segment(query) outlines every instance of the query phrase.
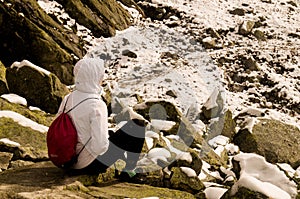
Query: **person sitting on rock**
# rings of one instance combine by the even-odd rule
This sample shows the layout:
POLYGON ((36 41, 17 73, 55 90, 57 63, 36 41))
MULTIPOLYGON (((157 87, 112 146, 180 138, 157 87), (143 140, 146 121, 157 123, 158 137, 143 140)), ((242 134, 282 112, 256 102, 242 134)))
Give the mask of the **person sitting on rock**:
POLYGON ((70 109, 83 100, 88 98, 92 98, 85 101, 68 113, 72 120, 76 128, 78 136, 78 143, 76 149, 77 154, 79 154, 77 162, 73 165, 69 171, 73 174, 97 174, 105 172, 107 168, 114 164, 119 159, 125 159, 126 165, 120 177, 126 180, 126 177, 131 177, 136 174, 134 170, 144 143, 146 123, 142 123, 135 119, 130 120, 116 132, 108 132, 108 112, 106 104, 101 98, 101 85, 104 78, 105 69, 104 68, 104 61, 97 58, 85 58, 78 61, 75 65, 74 69, 75 85, 75 89, 63 99, 59 109, 58 114, 62 112, 65 108, 66 111, 70 109))

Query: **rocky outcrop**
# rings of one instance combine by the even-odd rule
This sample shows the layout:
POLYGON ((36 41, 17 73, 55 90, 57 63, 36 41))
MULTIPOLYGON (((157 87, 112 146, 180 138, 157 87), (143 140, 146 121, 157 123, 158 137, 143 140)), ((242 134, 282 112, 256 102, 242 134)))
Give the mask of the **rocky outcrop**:
POLYGON ((79 23, 91 30, 94 36, 98 37, 102 36, 107 37, 115 35, 115 30, 122 30, 126 28, 131 24, 130 19, 130 14, 118 3, 114 0, 103 1, 87 0, 78 1, 72 0, 69 1, 65 0, 58 0, 57 2, 61 4, 65 8, 67 13, 79 23))
POLYGON ((74 58, 71 54, 73 54, 78 57, 82 57, 83 53, 77 43, 79 43, 79 38, 73 33, 65 29, 44 12, 38 5, 36 1, 29 0, 25 1, 11 0, 11 1, 0 4, 1 14, 1 19, 0 26, 2 30, 0 34, 1 53, 1 61, 8 67, 15 61, 19 61, 26 59, 56 74, 64 84, 73 84, 72 67, 76 60, 74 58))
MULTIPOLYGON (((53 16, 48 15, 38 4, 37 1, 29 0, 24 1, 16 0, 10 0, 0 3, 1 18, 0 25, 1 29, 0 36, 1 53, 0 51, 1 60, 7 68, 15 61, 19 61, 26 59, 39 66, 55 74, 64 84, 69 85, 74 83, 72 71, 74 65, 77 60, 85 55, 86 51, 84 47, 85 42, 76 34, 77 29, 65 28, 63 23, 53 16)), ((131 23, 131 16, 119 3, 114 0, 106 1, 57 1, 63 5, 70 16, 74 18, 76 22, 90 29, 95 37, 106 36, 106 37, 113 36, 116 30, 122 30, 128 27, 131 23)))
POLYGON ((27 99, 29 105, 38 107, 45 111, 49 113, 55 114, 56 113, 63 98, 69 91, 65 85, 61 83, 59 79, 53 74, 25 60, 19 63, 16 63, 6 70, 6 78, 10 92, 17 94, 27 99))
POLYGON ((55 115, 52 115, 40 110, 31 110, 26 106, 20 104, 12 103, 0 97, 0 109, 3 110, 8 110, 19 114, 33 121, 46 126, 50 126, 51 122, 52 122, 55 115))

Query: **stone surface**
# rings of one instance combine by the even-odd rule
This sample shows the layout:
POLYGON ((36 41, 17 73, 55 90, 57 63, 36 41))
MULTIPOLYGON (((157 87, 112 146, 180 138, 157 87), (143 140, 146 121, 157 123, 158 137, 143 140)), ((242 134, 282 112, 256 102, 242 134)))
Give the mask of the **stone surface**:
POLYGON ((300 142, 299 144, 300 136, 300 131, 297 127, 290 125, 286 124, 276 120, 260 119, 259 123, 254 125, 251 132, 247 129, 241 129, 234 137, 233 142, 238 145, 241 151, 251 153, 251 152, 259 154, 265 157, 268 162, 275 163, 280 162, 289 163, 294 168, 300 167, 300 154, 297 152, 300 151, 300 142))

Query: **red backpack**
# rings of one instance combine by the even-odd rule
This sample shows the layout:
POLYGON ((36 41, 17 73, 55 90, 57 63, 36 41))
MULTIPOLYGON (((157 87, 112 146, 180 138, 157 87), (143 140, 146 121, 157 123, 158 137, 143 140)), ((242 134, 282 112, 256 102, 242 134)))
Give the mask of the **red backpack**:
POLYGON ((72 120, 68 114, 71 111, 83 102, 89 99, 98 99, 96 98, 88 98, 83 100, 65 113, 65 109, 68 99, 68 97, 63 110, 63 112, 50 124, 47 134, 47 140, 48 154, 49 158, 56 166, 61 168, 65 168, 65 169, 70 167, 77 162, 77 159, 80 153, 91 138, 87 142, 83 147, 77 155, 76 153, 76 146, 78 141, 77 138, 77 132, 72 120))

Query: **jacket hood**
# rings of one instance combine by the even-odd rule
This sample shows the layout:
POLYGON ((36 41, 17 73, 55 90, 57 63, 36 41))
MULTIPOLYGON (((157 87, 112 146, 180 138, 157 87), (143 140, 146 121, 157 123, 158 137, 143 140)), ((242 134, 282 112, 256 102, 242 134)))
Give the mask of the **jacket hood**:
POLYGON ((75 64, 75 66, 73 71, 74 73, 76 90, 83 92, 90 93, 100 93, 101 89, 100 82, 103 80, 105 71, 104 66, 104 62, 102 59, 96 58, 85 58, 80 60, 75 64))

